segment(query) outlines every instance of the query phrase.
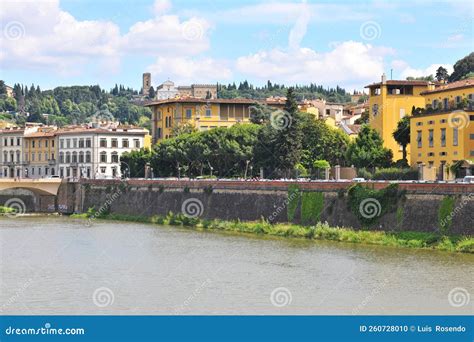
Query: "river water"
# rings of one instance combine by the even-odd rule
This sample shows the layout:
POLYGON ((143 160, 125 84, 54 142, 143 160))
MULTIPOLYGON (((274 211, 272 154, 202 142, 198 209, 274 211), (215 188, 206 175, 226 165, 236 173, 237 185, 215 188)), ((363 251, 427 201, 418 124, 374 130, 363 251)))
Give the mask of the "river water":
POLYGON ((317 241, 277 238, 263 238, 247 235, 197 231, 188 229, 132 223, 96 221, 89 227, 84 220, 54 217, 15 217, 0 219, 0 246, 1 250, 0 271, 0 313, 7 314, 363 314, 472 314, 472 301, 467 303, 467 292, 473 297, 473 275, 474 255, 317 241))

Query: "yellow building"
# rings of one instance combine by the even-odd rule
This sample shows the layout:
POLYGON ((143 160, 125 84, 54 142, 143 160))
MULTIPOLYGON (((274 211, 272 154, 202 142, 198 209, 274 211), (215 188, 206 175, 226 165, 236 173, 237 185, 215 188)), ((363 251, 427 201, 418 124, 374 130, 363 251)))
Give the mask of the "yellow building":
MULTIPOLYGON (((381 82, 372 84, 365 87, 370 89, 369 98, 369 125, 373 128, 380 134, 384 142, 384 146, 392 150, 394 162, 402 158, 402 148, 397 143, 393 137, 393 133, 400 119, 407 115, 411 115, 412 107, 425 107, 425 99, 422 93, 428 90, 434 89, 434 84, 427 81, 417 81, 387 80, 383 74, 381 82)), ((407 158, 410 163, 410 149, 408 145, 407 150, 407 158)))
MULTIPOLYGON (((152 102, 146 105, 152 109, 152 139, 154 143, 163 139, 167 139, 171 137, 173 127, 186 123, 190 123, 199 130, 202 131, 219 127, 229 127, 237 123, 248 123, 250 118, 250 108, 258 103, 262 103, 279 110, 283 110, 287 98, 272 98, 262 101, 238 98, 236 99, 212 99, 188 98, 176 98, 152 102)), ((309 103, 303 102, 298 104, 299 110, 303 112, 314 113, 316 109, 309 103)))
POLYGON ((410 128, 411 142, 411 164, 414 168, 423 166, 424 179, 449 179, 455 176, 448 171, 450 166, 459 161, 466 161, 467 168, 465 172, 469 174, 472 172, 469 165, 474 159, 474 78, 439 86, 433 89, 422 92, 425 100, 425 110, 423 114, 411 117, 410 128))
POLYGON ((24 139, 24 159, 27 170, 27 177, 32 178, 39 178, 57 175, 56 160, 58 147, 57 146, 56 139, 57 127, 39 127, 37 131, 35 132, 25 134, 24 139))

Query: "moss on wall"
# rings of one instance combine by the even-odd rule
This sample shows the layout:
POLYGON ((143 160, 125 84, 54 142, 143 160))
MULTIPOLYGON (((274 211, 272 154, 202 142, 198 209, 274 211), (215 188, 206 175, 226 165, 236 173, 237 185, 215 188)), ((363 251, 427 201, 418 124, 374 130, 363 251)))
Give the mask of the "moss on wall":
POLYGON ((314 224, 321 221, 321 215, 324 208, 324 194, 321 192, 302 192, 301 213, 301 220, 302 224, 306 225, 310 224, 314 224))
POLYGON ((449 232, 451 228, 452 224, 452 218, 454 213, 454 209, 455 199, 453 196, 445 196, 442 201, 439 207, 438 212, 438 227, 441 233, 445 234, 449 232))
POLYGON ((287 209, 287 214, 288 220, 289 222, 293 222, 295 218, 297 208, 300 200, 301 194, 299 187, 295 184, 292 184, 288 186, 288 197, 287 202, 288 200, 287 209))

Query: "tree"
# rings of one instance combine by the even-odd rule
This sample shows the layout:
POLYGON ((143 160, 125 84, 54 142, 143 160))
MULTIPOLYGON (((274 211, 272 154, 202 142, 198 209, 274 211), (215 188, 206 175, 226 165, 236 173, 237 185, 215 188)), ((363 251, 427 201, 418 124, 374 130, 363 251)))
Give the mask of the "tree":
POLYGON ((402 159, 406 161, 408 164, 407 155, 407 146, 410 142, 410 120, 408 116, 405 116, 398 122, 396 130, 393 132, 393 136, 397 143, 402 146, 402 159))
POLYGON ((256 104, 250 107, 250 121, 255 124, 263 124, 268 122, 270 118, 272 112, 276 111, 275 110, 267 105, 266 104, 256 103, 256 104))
POLYGON ((148 97, 151 99, 154 99, 156 95, 156 93, 152 85, 149 89, 149 93, 148 97))
POLYGON ((179 123, 173 126, 171 132, 171 136, 174 137, 175 137, 179 136, 183 134, 188 134, 193 133, 198 131, 196 127, 191 123, 187 122, 183 123, 179 123))
POLYGON ((443 81, 447 81, 449 77, 448 70, 441 66, 437 69, 436 73, 436 77, 435 75, 436 80, 440 82, 443 81))
POLYGON ((6 86, 4 81, 2 80, 0 80, 0 95, 6 94, 7 92, 6 86))
POLYGON ((301 157, 302 137, 301 122, 296 99, 293 88, 289 88, 287 92, 286 101, 283 112, 274 113, 270 121, 273 128, 277 130, 277 134, 275 142, 276 164, 278 170, 289 179, 296 164, 300 163, 301 157))
POLYGON ((379 134, 373 129, 367 125, 363 125, 358 136, 354 141, 350 143, 347 150, 346 157, 349 163, 359 168, 378 167, 388 167, 391 165, 393 154, 391 150, 383 147, 383 141, 379 134))
POLYGON ((472 53, 471 53, 467 56, 459 60, 454 64, 453 71, 449 78, 449 81, 452 82, 460 80, 467 75, 474 72, 474 52, 472 53))

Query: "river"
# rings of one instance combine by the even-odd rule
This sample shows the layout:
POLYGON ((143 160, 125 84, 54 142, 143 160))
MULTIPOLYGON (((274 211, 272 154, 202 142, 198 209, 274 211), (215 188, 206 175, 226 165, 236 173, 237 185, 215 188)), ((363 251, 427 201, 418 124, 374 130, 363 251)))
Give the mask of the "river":
POLYGON ((446 252, 279 238, 264 238, 246 235, 198 231, 189 229, 124 222, 96 221, 89 227, 84 220, 61 217, 14 217, 0 219, 0 245, 1 249, 0 272, 0 311, 5 314, 249 314, 472 314, 472 303, 459 302, 459 297, 453 299, 453 295, 473 294, 473 275, 474 255, 446 252))

